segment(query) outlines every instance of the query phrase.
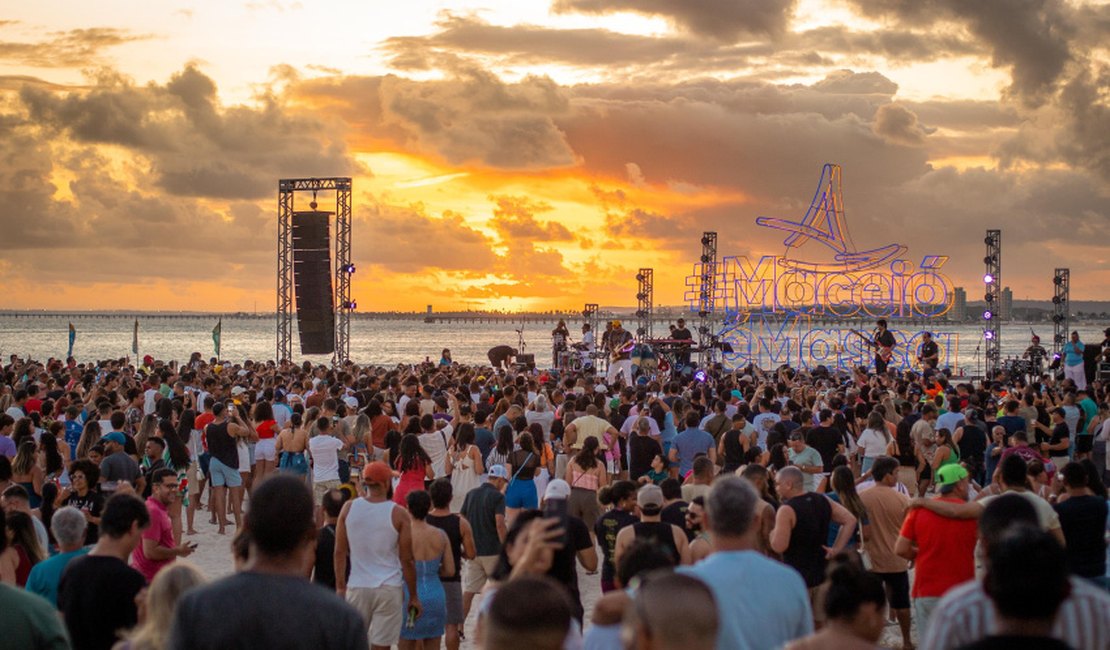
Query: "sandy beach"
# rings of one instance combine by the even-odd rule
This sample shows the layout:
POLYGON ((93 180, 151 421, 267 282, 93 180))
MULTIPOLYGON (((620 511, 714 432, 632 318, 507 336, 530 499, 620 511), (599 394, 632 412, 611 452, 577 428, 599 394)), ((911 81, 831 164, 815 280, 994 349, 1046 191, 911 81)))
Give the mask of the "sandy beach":
MULTIPOLYGON (((196 523, 197 535, 188 536, 189 540, 198 543, 198 548, 189 560, 200 568, 209 579, 214 579, 228 575, 233 572, 230 544, 233 534, 230 526, 226 535, 219 535, 216 526, 209 523, 207 512, 198 512, 196 523)), ((586 626, 589 627, 589 618, 595 603, 601 594, 599 575, 588 575, 579 566, 578 577, 580 591, 586 616, 586 626)), ((478 609, 477 600, 465 625, 466 638, 460 647, 464 649, 476 649, 477 645, 473 641, 478 609)), ((888 648, 901 648, 901 638, 895 623, 887 626, 882 641, 882 646, 888 648)))

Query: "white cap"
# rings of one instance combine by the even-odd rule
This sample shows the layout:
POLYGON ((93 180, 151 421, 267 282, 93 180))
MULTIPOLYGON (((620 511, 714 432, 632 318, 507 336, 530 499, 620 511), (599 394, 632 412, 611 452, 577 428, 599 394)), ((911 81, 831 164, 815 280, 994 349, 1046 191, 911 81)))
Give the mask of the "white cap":
POLYGON ((498 464, 490 467, 488 473, 489 478, 498 478, 506 480, 510 478, 507 470, 504 465, 498 464))
POLYGON ((352 409, 358 409, 359 405, 358 399, 352 396, 348 396, 343 398, 346 405, 352 409))
POLYGON ((234 386, 230 392, 232 396, 236 396, 241 395, 247 392, 246 388, 242 386, 234 386))
POLYGON ((559 479, 555 479, 548 482, 543 499, 568 499, 571 493, 571 487, 565 480, 559 479))

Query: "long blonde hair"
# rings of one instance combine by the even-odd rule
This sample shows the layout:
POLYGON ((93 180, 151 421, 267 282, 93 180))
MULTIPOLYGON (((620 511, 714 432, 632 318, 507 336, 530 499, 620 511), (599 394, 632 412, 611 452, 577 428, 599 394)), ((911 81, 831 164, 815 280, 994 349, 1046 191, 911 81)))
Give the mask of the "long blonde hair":
POLYGON ((158 417, 153 414, 147 414, 142 418, 138 431, 134 437, 136 447, 140 455, 144 453, 146 442, 154 435, 158 428, 158 417))
POLYGON ((206 579, 197 567, 190 563, 180 561, 161 570, 155 577, 146 593, 146 619, 127 636, 131 650, 161 650, 166 647, 170 628, 175 609, 182 595, 191 589, 205 583, 206 579))
POLYGON ((353 428, 352 433, 356 443, 365 443, 371 430, 371 425, 370 418, 364 413, 360 413, 357 417, 353 428))

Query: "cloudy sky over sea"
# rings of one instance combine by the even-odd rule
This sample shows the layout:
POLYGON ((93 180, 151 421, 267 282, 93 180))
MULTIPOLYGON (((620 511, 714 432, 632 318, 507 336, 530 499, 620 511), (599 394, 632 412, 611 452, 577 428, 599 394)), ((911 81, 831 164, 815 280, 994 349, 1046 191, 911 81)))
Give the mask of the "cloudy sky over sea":
POLYGON ((754 226, 760 214, 796 220, 804 215, 824 162, 842 164, 845 207, 853 239, 860 249, 907 243, 912 264, 931 253, 952 256, 945 269, 956 285, 975 286, 983 272, 983 229, 1003 229, 1003 278, 1017 297, 1048 298, 1053 267, 1071 267, 1073 299, 1110 300, 1110 49, 1110 3, 1093 0, 479 0, 463 2, 302 1, 10 2, 0 18, 0 269, 4 308, 254 310, 273 306, 278 177, 354 176, 354 296, 362 309, 483 308, 536 309, 634 303, 636 268, 654 267, 657 303, 678 304, 703 230, 718 230, 722 255, 781 254, 783 233, 754 226))

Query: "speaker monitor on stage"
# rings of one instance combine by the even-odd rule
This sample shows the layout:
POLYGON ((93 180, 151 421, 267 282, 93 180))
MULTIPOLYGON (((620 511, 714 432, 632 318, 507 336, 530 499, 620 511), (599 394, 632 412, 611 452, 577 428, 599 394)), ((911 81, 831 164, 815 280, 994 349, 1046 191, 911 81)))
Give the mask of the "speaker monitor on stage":
POLYGON ((535 354, 526 353, 516 355, 515 359, 515 363, 520 367, 530 370, 534 370, 536 366, 535 363, 535 354))
POLYGON ((331 213, 316 211, 293 213, 292 224, 295 291, 298 328, 302 354, 332 354, 335 350, 335 319, 329 232, 331 213))

